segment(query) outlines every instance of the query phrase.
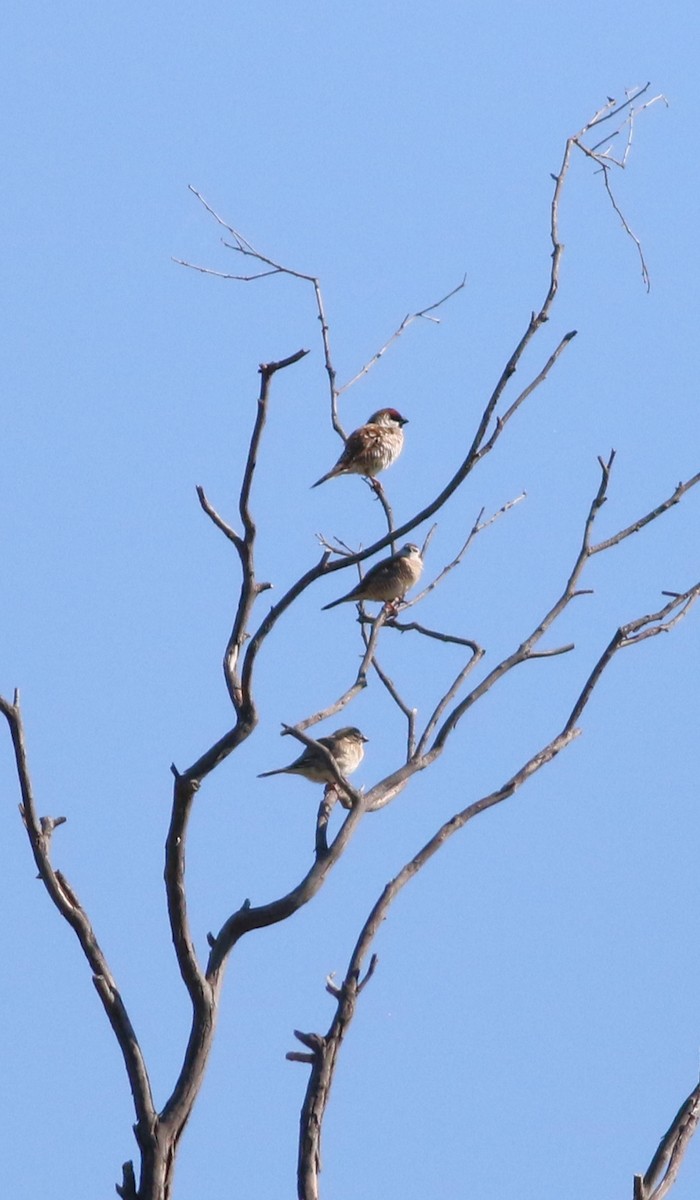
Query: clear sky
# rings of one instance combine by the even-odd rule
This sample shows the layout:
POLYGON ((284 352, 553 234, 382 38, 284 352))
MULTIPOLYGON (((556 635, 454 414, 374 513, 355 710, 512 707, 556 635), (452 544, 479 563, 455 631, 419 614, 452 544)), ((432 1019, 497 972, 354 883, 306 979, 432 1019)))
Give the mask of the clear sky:
MULTIPOLYGON (((460 571, 421 608, 421 620, 479 640, 491 665, 520 641, 562 589, 598 479, 597 454, 619 455, 599 530, 606 536, 656 504, 698 469, 697 13, 691 4, 381 3, 23 4, 9 15, 1 48, 5 134, 2 241, 4 275, 1 692, 20 685, 40 811, 68 815, 53 854, 88 909, 142 1040, 159 1103, 170 1093, 190 1019, 168 935, 161 874, 173 762, 186 767, 232 720, 219 666, 239 585, 234 553, 197 507, 195 484, 232 520, 260 362, 309 346, 309 358, 277 379, 254 499, 260 534, 260 575, 281 588, 317 558, 316 531, 367 544, 381 531, 380 513, 357 478, 308 489, 336 457, 312 292, 291 280, 227 283, 173 265, 172 255, 231 272, 237 265, 188 183, 267 254, 322 278, 339 378, 349 379, 403 319, 469 277, 438 325, 415 325, 341 405, 347 429, 388 403, 409 416, 405 455, 384 479, 399 518, 429 498, 462 458, 488 394, 547 285, 549 198, 565 141, 607 97, 648 80, 669 99, 643 116, 618 194, 647 256, 653 288, 645 294, 636 256, 588 163, 575 162, 562 206, 564 262, 557 306, 517 379, 524 385, 568 329, 580 333, 493 454, 440 518, 429 569, 449 561, 482 505, 490 512, 525 489, 528 498, 480 540, 460 571)), ((700 610, 672 632, 618 658, 583 718, 583 737, 509 802, 470 825, 402 894, 376 942, 381 961, 343 1050, 326 1124, 323 1181, 325 1200, 439 1197, 616 1200, 630 1191, 699 1071, 697 662, 700 610)), ((294 1028, 324 1031, 332 1014, 324 977, 343 972, 360 926, 382 886, 452 812, 494 788, 559 729, 593 662, 620 623, 658 607, 660 592, 696 582, 700 495, 691 494, 659 523, 590 567, 590 587, 550 642, 575 641, 577 653, 524 667, 462 723, 444 760, 385 811, 368 817, 322 894, 290 923, 244 940, 229 967, 216 1051, 181 1153, 175 1200, 291 1197, 305 1067, 284 1062, 294 1028)), ((0 737, 2 885, 3 1179, 13 1200, 107 1197, 133 1149, 131 1103, 122 1064, 77 945, 34 878, 5 731, 0 737)), ((340 591, 337 578, 312 588, 270 641, 259 671, 260 730, 199 793, 188 851, 193 927, 199 945, 246 896, 259 904, 284 892, 310 865, 318 789, 300 779, 255 779, 294 754, 278 728, 332 701, 357 669, 357 635, 350 607, 319 613, 340 591)), ((372 739, 355 781, 369 787, 401 756, 403 725, 375 685, 346 712, 372 739)), ((384 660, 410 700, 425 712, 460 656, 387 637, 384 660)), ((700 1187, 700 1146, 692 1147, 672 1196, 689 1200, 700 1187)))

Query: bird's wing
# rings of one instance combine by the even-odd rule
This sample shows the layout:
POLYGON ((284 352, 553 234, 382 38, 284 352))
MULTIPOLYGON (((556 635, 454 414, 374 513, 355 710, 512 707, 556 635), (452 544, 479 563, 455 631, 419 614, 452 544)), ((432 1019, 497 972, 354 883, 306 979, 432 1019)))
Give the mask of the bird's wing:
POLYGON ((370 448, 377 443, 379 436, 379 430, 377 426, 363 426, 350 434, 337 464, 339 466, 354 460, 365 455, 370 448))
POLYGON ((374 565, 366 574, 361 581, 353 591, 362 591, 369 585, 383 582, 390 579, 396 569, 396 565, 394 559, 388 559, 374 565))

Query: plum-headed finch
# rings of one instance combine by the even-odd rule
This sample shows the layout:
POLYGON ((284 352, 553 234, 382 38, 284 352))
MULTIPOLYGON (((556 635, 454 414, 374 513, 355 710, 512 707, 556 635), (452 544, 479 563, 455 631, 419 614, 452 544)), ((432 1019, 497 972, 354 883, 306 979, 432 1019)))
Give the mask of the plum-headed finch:
POLYGON ((385 408, 374 413, 366 423, 348 436, 344 449, 335 465, 311 487, 315 487, 330 479, 343 474, 357 474, 372 478, 393 464, 401 453, 404 442, 403 426, 409 422, 395 408, 385 408))
MULTIPOLYGON (((364 755, 364 745, 368 740, 357 727, 342 727, 330 735, 318 738, 318 742, 329 750, 341 775, 346 777, 356 770, 364 755)), ((335 785, 336 781, 324 757, 314 747, 306 747, 300 756, 288 766, 261 773, 259 778, 285 773, 302 776, 313 782, 335 785)))
POLYGON ((348 594, 322 607, 326 610, 347 602, 356 602, 365 600, 390 602, 402 600, 408 591, 419 581, 423 568, 423 561, 420 549, 416 544, 408 543, 400 551, 374 565, 357 585, 348 594))

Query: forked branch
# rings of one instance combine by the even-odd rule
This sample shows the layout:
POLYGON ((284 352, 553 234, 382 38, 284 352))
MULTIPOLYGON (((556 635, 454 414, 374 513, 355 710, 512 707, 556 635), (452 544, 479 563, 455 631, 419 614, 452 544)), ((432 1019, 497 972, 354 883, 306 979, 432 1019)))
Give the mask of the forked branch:
MULTIPOLYGON (((364 923, 354 949, 342 985, 328 989, 336 1000, 336 1010, 326 1035, 310 1035, 307 1043, 313 1050, 310 1060, 311 1070, 301 1114, 298 1169, 298 1195, 301 1200, 318 1200, 321 1132, 340 1047, 355 1014, 363 964, 391 905, 399 893, 446 843, 475 817, 508 799, 534 774, 549 763, 581 733, 578 722, 603 673, 619 650, 638 644, 642 639, 668 630, 684 616, 700 594, 699 582, 685 593, 673 599, 659 612, 638 618, 619 628, 598 660, 580 692, 560 733, 538 751, 504 784, 495 791, 471 803, 446 821, 385 887, 364 923)), ((661 1200, 674 1180, 687 1145, 700 1119, 700 1088, 699 1084, 679 1111, 670 1129, 662 1141, 646 1176, 635 1180, 635 1200, 661 1200), (656 1190, 649 1190, 665 1168, 665 1176, 656 1190)), ((372 960, 370 974, 376 964, 376 954, 372 960)), ((286 1057, 296 1059, 301 1057, 293 1053, 286 1057)))

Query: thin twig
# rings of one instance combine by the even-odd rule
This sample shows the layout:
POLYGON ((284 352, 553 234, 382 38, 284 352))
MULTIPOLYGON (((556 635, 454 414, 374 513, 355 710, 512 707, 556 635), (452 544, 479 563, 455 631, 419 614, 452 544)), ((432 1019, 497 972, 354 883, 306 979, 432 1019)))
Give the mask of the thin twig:
POLYGON ((607 462, 599 459, 601 470, 600 484, 590 504, 584 527, 582 543, 565 587, 559 597, 526 639, 509 655, 503 659, 488 674, 447 716, 440 727, 433 743, 433 750, 442 747, 465 713, 501 679, 515 667, 533 657, 535 648, 540 640, 578 594, 578 583, 590 554, 590 540, 594 522, 605 501, 614 455, 612 450, 607 462))
POLYGON ((390 618, 387 622, 387 628, 392 628, 402 632, 415 631, 427 637, 446 643, 465 646, 471 649, 473 653, 482 657, 485 652, 474 640, 434 630, 416 622, 402 622, 390 618))
POLYGON ((484 651, 474 643, 471 644, 472 656, 455 678, 453 682, 438 702, 433 711, 418 742, 417 755, 423 754, 431 737, 446 709, 459 693, 466 679, 484 655, 484 651))
POLYGON ((281 269, 277 268, 266 271, 256 273, 252 275, 244 275, 224 272, 208 267, 190 262, 173 256, 171 260, 174 263, 203 274, 230 281, 251 282, 281 273, 281 269))
MULTIPOLYGON (((340 388, 336 386, 337 373, 333 364, 330 343, 330 333, 320 281, 317 276, 288 267, 259 251, 237 230, 221 218, 196 188, 189 184, 189 189, 215 221, 233 237, 233 242, 222 241, 226 247, 245 257, 254 259, 269 268, 249 275, 225 273, 206 268, 181 259, 172 259, 175 263, 202 273, 214 275, 220 278, 244 282, 250 282, 276 275, 285 274, 311 284, 313 288, 323 347, 324 363, 329 385, 332 426, 342 439, 347 439, 339 418, 337 402, 340 395, 368 373, 389 347, 415 320, 424 319, 439 323, 431 314, 464 288, 466 281, 466 274, 459 284, 437 301, 414 313, 407 315, 398 328, 374 356, 360 370, 355 376, 340 388)), ((387 513, 390 532, 392 526, 387 513)))
POLYGON ((439 323, 438 319, 427 316, 432 312, 444 304, 465 287, 466 281, 466 273, 460 283, 440 299, 422 310, 406 315, 398 327, 385 343, 359 371, 347 382, 337 389, 338 397, 366 375, 379 361, 383 356, 388 348, 398 339, 413 322, 422 318, 426 318, 435 322, 439 323))
POLYGON ((416 719, 418 709, 410 707, 402 698, 394 682, 381 666, 374 656, 372 666, 381 682, 406 719, 407 723, 407 750, 406 759, 407 763, 414 756, 416 739, 415 732, 416 719))
MULTIPOLYGON (((196 188, 188 184, 188 189, 197 199, 218 224, 229 232, 234 239, 233 244, 224 240, 223 244, 229 249, 267 265, 271 269, 249 276, 231 276, 243 282, 248 282, 278 274, 285 274, 311 284, 320 326, 324 357, 324 363, 328 379, 331 403, 331 416, 333 427, 342 438, 346 437, 337 416, 337 392, 335 384, 336 374, 331 355, 329 326, 319 279, 311 273, 299 271, 279 263, 256 249, 243 235, 219 216, 196 188)), ((182 260, 174 260, 181 265, 188 267, 194 266, 182 260)))
POLYGON ((672 494, 654 509, 611 537, 591 547, 591 555, 599 553, 619 543, 631 535, 639 531, 663 513, 677 504, 685 493, 697 485, 700 481, 700 471, 684 483, 680 482, 672 494))
POLYGON ((498 417, 491 437, 486 441, 478 452, 477 458, 480 459, 490 452, 496 439, 500 436, 504 428, 521 406, 529 397, 546 379, 550 371, 564 350, 577 334, 576 329, 564 335, 558 345, 541 370, 527 386, 515 399, 504 413, 498 417))
MULTIPOLYGON (((423 590, 404 603, 403 611, 419 603, 443 581, 446 576, 460 564, 475 537, 490 526, 526 497, 526 493, 524 492, 504 504, 485 521, 481 521, 485 509, 481 509, 474 523, 467 539, 453 560, 442 569, 430 584, 426 586, 423 590)), ((437 527, 434 525, 430 531, 423 548, 422 553, 424 557, 430 538, 437 527)))
POLYGON ((647 92, 650 85, 648 82, 644 87, 628 90, 625 101, 618 105, 616 101, 611 101, 592 118, 572 140, 579 150, 596 164, 603 176, 604 187, 612 207, 619 219, 625 232, 635 245, 640 262, 643 282, 646 290, 650 291, 651 281, 641 242, 631 228, 614 195, 610 180, 611 169, 615 167, 622 169, 626 167, 632 148, 636 116, 659 101, 669 106, 666 98, 661 94, 649 99, 637 108, 633 107, 636 101, 647 92), (589 148, 583 140, 589 132, 613 116, 624 112, 624 119, 617 129, 589 148), (620 158, 615 158, 610 151, 610 143, 626 126, 627 132, 624 152, 620 158))
POLYGON ((199 501, 203 510, 210 518, 214 524, 236 547, 240 552, 243 547, 243 540, 239 534, 223 519, 213 507, 206 496, 204 489, 201 485, 197 485, 196 490, 199 501))
MULTIPOLYGON (((389 534, 392 535, 395 525, 393 511, 384 489, 380 481, 369 477, 364 477, 364 481, 373 493, 376 500, 380 503, 383 509, 389 534)), ((396 543, 392 536, 390 544, 392 553, 396 553, 396 543)))
POLYGON ((335 715, 349 704, 352 699, 367 686, 367 675, 373 661, 374 654, 380 631, 386 620, 386 613, 382 609, 377 617, 371 620, 372 632, 365 642, 365 650, 354 682, 337 700, 327 707, 296 723, 294 727, 297 731, 303 732, 310 727, 335 715))

